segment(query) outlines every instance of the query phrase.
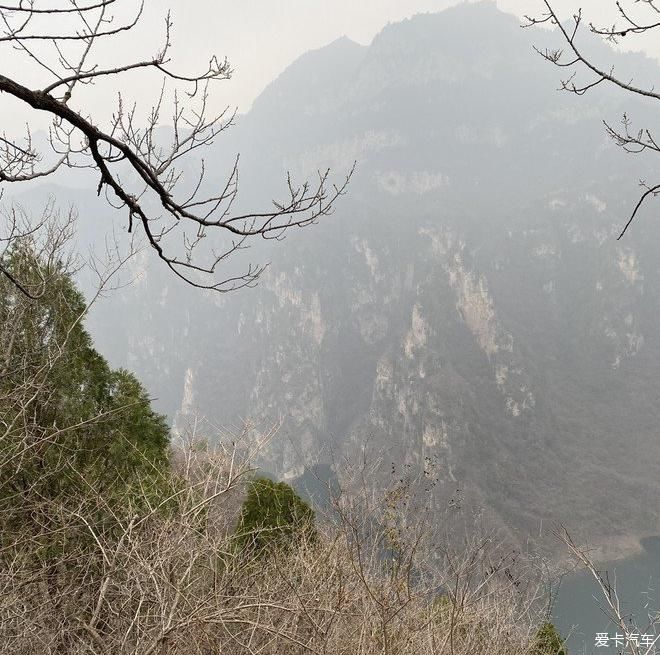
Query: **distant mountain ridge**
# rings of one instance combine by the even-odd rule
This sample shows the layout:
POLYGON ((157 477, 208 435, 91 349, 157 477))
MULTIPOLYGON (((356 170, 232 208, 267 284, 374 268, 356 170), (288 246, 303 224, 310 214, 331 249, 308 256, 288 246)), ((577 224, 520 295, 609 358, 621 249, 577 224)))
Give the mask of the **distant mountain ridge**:
MULTIPOLYGON (((367 441, 380 445, 397 461, 418 469, 432 459, 447 490, 464 489, 474 504, 488 508, 502 525, 523 536, 561 519, 599 541, 658 532, 660 388, 660 266, 660 227, 650 214, 642 215, 624 242, 614 240, 636 195, 635 180, 648 175, 652 160, 624 157, 604 136, 600 119, 616 120, 625 108, 644 121, 652 109, 607 89, 579 98, 557 93, 558 74, 531 51, 531 43, 552 43, 552 34, 521 30, 517 21, 491 4, 478 2, 388 25, 368 48, 343 39, 300 58, 271 84, 210 156, 218 171, 240 150, 242 201, 255 205, 279 193, 286 168, 300 179, 328 166, 340 174, 358 160, 357 174, 334 216, 273 248, 256 249, 251 256, 273 261, 259 288, 226 296, 206 296, 181 285, 146 259, 142 279, 97 308, 90 322, 96 340, 113 361, 134 369, 179 426, 196 410, 219 425, 233 425, 250 416, 261 426, 282 419, 282 429, 264 463, 274 473, 292 480, 333 452, 350 452, 367 441)), ((601 51, 622 65, 658 72, 646 58, 601 51)))

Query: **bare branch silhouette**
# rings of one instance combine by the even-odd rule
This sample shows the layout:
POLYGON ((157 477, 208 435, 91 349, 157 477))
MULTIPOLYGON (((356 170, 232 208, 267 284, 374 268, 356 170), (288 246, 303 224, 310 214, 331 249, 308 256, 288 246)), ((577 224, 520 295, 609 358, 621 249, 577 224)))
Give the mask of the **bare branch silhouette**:
MULTIPOLYGON (((546 11, 539 16, 525 16, 524 27, 547 24, 556 27, 567 49, 535 49, 544 59, 561 68, 576 69, 567 77, 562 79, 560 89, 580 96, 603 83, 612 85, 630 94, 653 100, 660 100, 660 92, 653 87, 646 87, 619 76, 613 67, 600 64, 588 55, 580 38, 585 32, 615 44, 619 43, 622 39, 656 32, 660 33, 660 7, 656 0, 617 0, 614 4, 620 21, 610 26, 598 26, 592 22, 586 22, 581 8, 570 19, 563 23, 550 0, 542 0, 546 11), (578 71, 581 66, 590 76, 586 81, 578 81, 578 71)), ((619 147, 630 153, 635 153, 650 150, 660 152, 655 138, 649 128, 640 129, 635 134, 630 130, 631 122, 624 113, 621 130, 605 123, 607 133, 619 147)), ((617 239, 622 238, 647 200, 660 194, 660 184, 648 184, 641 179, 640 184, 644 191, 617 239)))
POLYGON ((336 184, 332 182, 329 171, 319 171, 316 180, 295 182, 287 175, 284 198, 261 210, 233 212, 238 192, 238 162, 216 192, 207 192, 210 183, 204 161, 196 162, 200 169, 197 180, 183 179, 182 158, 211 145, 216 137, 235 123, 235 113, 226 109, 217 115, 208 115, 210 85, 231 78, 232 70, 227 60, 212 56, 200 71, 190 74, 175 71, 170 57, 172 21, 170 14, 165 15, 162 48, 150 57, 102 68, 94 54, 98 45, 143 27, 144 1, 135 3, 132 16, 122 22, 116 14, 116 0, 81 3, 74 0, 59 0, 44 8, 34 0, 0 6, 0 61, 21 58, 39 69, 46 81, 36 89, 0 68, 0 91, 52 119, 47 153, 36 148, 29 128, 23 138, 0 134, 0 184, 23 182, 50 175, 64 167, 93 169, 98 175, 97 194, 104 193, 112 206, 127 211, 129 233, 139 227, 157 255, 173 273, 194 286, 223 292, 254 285, 266 266, 249 264, 246 271, 227 277, 223 266, 233 254, 248 247, 255 237, 279 240, 289 228, 307 226, 332 213, 336 201, 346 191, 352 169, 336 184), (116 110, 106 127, 80 109, 71 108, 79 87, 114 80, 129 72, 150 73, 163 80, 163 88, 145 123, 141 125, 136 106, 129 106, 120 93, 116 110), (159 129, 166 124, 162 115, 170 108, 171 116, 169 143, 165 146, 159 129), (166 83, 173 85, 171 104, 166 102, 166 83))

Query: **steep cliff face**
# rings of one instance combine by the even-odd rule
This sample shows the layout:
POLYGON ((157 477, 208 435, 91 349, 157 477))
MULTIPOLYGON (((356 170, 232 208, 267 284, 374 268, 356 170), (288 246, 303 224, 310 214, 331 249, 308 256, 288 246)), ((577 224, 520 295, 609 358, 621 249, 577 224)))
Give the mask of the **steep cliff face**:
MULTIPOLYGON (((335 216, 270 250, 254 251, 253 258, 273 261, 259 288, 227 296, 206 296, 181 286, 154 267, 93 317, 94 337, 139 374, 177 424, 196 411, 223 426, 250 417, 260 425, 282 420, 282 428, 265 459, 265 466, 288 479, 301 475, 307 465, 371 441, 414 468, 434 460, 444 485, 464 488, 509 526, 534 531, 541 520, 562 520, 587 527, 593 536, 653 532, 660 528, 657 428, 660 423, 660 321, 660 229, 648 216, 641 216, 629 238, 614 240, 635 196, 634 181, 651 162, 625 158, 603 137, 598 118, 616 119, 626 99, 607 92, 578 99, 556 93, 556 73, 533 55, 530 43, 549 41, 552 36, 521 31, 515 19, 487 4, 465 6, 387 27, 367 49, 344 39, 302 58, 269 87, 223 148, 243 151, 243 189, 255 189, 255 202, 278 188, 285 167, 302 176, 328 165, 341 172, 358 159, 357 173, 335 216), (123 302, 122 322, 111 318, 123 302)), ((652 65, 641 59, 623 59, 646 70, 652 65)))

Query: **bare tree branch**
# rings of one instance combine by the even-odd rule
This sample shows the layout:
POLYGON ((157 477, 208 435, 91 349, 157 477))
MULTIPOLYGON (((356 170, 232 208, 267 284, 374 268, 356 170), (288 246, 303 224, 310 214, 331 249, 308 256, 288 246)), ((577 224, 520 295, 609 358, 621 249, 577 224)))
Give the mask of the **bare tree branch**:
MULTIPOLYGON (((550 0, 543 0, 546 12, 537 17, 525 16, 526 21, 523 27, 545 24, 555 26, 568 48, 569 56, 561 49, 547 50, 535 49, 541 56, 554 65, 563 68, 583 67, 593 75, 588 82, 576 83, 577 71, 561 81, 561 89, 577 95, 582 95, 604 83, 610 84, 630 94, 653 100, 660 100, 660 94, 654 87, 648 88, 638 85, 617 75, 613 67, 607 68, 595 62, 577 41, 583 30, 584 21, 581 8, 575 13, 570 21, 562 23, 550 0)), ((633 0, 627 3, 623 0, 616 0, 615 7, 622 23, 614 23, 611 27, 596 27, 593 22, 588 22, 588 32, 616 44, 621 38, 651 33, 660 31, 660 23, 657 19, 660 9, 655 0, 633 0), (639 11, 639 5, 656 19, 633 16, 634 10, 639 11)), ((649 129, 639 130, 636 135, 631 133, 629 118, 625 113, 622 122, 624 130, 620 131, 605 123, 607 133, 617 145, 630 153, 636 153, 648 150, 660 151, 649 129)), ((622 238, 646 201, 660 193, 660 184, 648 185, 642 180, 640 184, 645 190, 620 233, 618 239, 622 238)))
POLYGON ((332 213, 336 202, 347 189, 352 170, 337 184, 331 182, 329 171, 319 172, 316 181, 296 183, 287 175, 286 197, 267 210, 232 213, 238 193, 238 161, 218 191, 204 197, 202 190, 208 188, 207 169, 202 159, 198 179, 183 192, 181 162, 188 155, 213 144, 215 137, 234 124, 235 114, 225 111, 207 118, 209 84, 228 79, 232 73, 229 63, 212 55, 204 69, 194 75, 174 71, 170 59, 172 19, 168 13, 165 18, 163 46, 154 56, 105 68, 94 61, 95 45, 135 29, 143 19, 144 2, 137 3, 133 17, 121 23, 113 13, 115 0, 85 4, 58 0, 50 7, 41 7, 33 0, 12 5, 0 5, 0 62, 5 48, 21 54, 42 70, 48 79, 38 90, 0 69, 0 91, 53 120, 50 132, 50 164, 33 146, 29 128, 23 141, 5 134, 0 139, 0 184, 22 182, 51 175, 63 167, 92 169, 98 173, 97 194, 104 193, 112 206, 127 211, 129 233, 138 225, 159 258, 179 277, 194 286, 223 292, 254 285, 266 266, 250 264, 241 274, 223 275, 225 263, 234 254, 248 247, 255 237, 279 240, 289 228, 307 226, 332 213), (69 106, 78 86, 87 85, 139 71, 156 75, 164 80, 162 90, 146 121, 141 123, 135 106, 128 108, 121 94, 110 124, 104 129, 95 119, 69 106), (164 123, 161 117, 167 103, 165 81, 182 87, 173 91, 170 146, 164 146, 155 133, 164 123), (215 245, 207 246, 210 237, 215 245))

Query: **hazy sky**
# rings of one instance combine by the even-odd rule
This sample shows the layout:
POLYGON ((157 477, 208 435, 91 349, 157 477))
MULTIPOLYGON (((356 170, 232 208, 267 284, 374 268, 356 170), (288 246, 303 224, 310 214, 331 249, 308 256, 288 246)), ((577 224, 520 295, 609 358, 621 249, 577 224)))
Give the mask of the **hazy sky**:
MULTIPOLYGON (((320 47, 344 35, 360 43, 368 44, 385 25, 422 12, 438 11, 454 4, 459 0, 242 0, 238 2, 226 0, 194 0, 195 12, 190 11, 190 0, 158 0, 156 5, 171 7, 176 24, 175 38, 184 49, 177 49, 177 56, 190 65, 201 52, 213 52, 228 57, 235 68, 234 78, 219 92, 226 102, 239 105, 241 111, 245 111, 259 92, 289 64, 307 50, 320 47)), ((555 0, 554 6, 567 14, 581 5, 590 18, 606 22, 611 14, 607 9, 615 4, 612 0, 555 0)), ((502 10, 520 15, 542 11, 541 0, 498 0, 497 4, 502 10)), ((645 49, 660 58, 660 42, 656 33, 655 43, 645 43, 645 49)))
MULTIPOLYGON (((323 46, 344 35, 362 44, 368 44, 388 22, 395 22, 418 13, 439 11, 462 0, 149 0, 139 30, 133 30, 109 48, 100 50, 102 66, 115 66, 150 57, 157 51, 163 35, 163 18, 170 8, 174 22, 171 68, 182 73, 203 69, 211 54, 228 57, 235 71, 233 79, 213 86, 210 103, 213 109, 236 105, 241 113, 247 111, 257 95, 294 60, 306 51, 323 46)), ((108 116, 116 105, 117 92, 121 91, 126 100, 137 100, 146 114, 161 82, 152 74, 147 80, 141 72, 123 76, 119 79, 106 78, 92 89, 81 89, 73 106, 100 117, 108 116)), ((554 0, 555 8, 567 14, 582 5, 587 17, 597 22, 608 23, 615 0, 554 0)), ((0 122, 10 133, 29 119, 33 126, 41 127, 38 120, 15 101, 0 98, 0 122)), ((502 10, 520 15, 527 13, 538 15, 544 9, 541 0, 496 0, 502 10)), ((29 76, 25 67, 30 65, 13 57, 0 65, 0 71, 16 75, 21 79, 29 76)), ((642 48, 660 59, 660 40, 655 33, 655 40, 648 39, 642 48)), ((137 6, 135 0, 120 0, 119 7, 129 8, 137 6)))

